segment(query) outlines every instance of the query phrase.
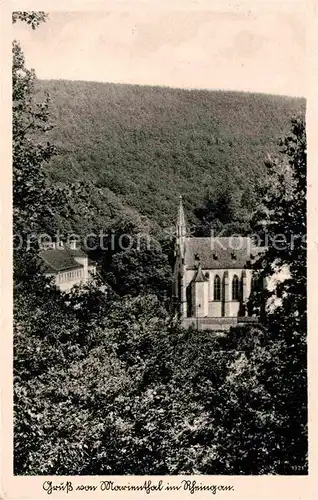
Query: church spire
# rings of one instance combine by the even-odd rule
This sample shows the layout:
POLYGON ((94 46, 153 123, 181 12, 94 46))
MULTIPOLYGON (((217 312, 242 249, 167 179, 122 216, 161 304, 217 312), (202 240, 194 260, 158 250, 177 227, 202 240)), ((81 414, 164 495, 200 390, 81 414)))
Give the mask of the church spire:
POLYGON ((179 205, 177 221, 176 232, 177 238, 179 239, 186 236, 186 227, 185 216, 184 212, 182 196, 180 194, 179 201, 179 205))
POLYGON ((185 253, 186 229, 186 224, 184 211, 182 199, 181 195, 179 199, 179 204, 177 220, 176 229, 176 253, 182 258, 180 259, 184 259, 185 253))
POLYGON ((184 211, 182 199, 181 195, 179 199, 179 204, 176 225, 175 254, 174 291, 174 295, 179 299, 180 303, 180 309, 181 317, 187 317, 187 298, 186 293, 185 270, 186 239, 186 224, 184 211))

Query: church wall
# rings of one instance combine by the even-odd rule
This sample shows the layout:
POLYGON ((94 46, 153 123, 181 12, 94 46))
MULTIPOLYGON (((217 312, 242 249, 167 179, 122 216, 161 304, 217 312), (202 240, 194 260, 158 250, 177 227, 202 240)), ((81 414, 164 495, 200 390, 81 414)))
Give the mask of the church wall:
POLYGON ((192 284, 192 307, 193 315, 201 317, 205 317, 208 316, 208 293, 209 289, 208 286, 208 282, 197 282, 192 284))
POLYGON ((246 272, 246 293, 247 299, 251 293, 252 277, 252 270, 247 269, 246 272))
POLYGON ((211 317, 220 317, 222 316, 222 312, 223 306, 221 301, 209 301, 208 308, 209 311, 208 316, 211 317))
MULTIPOLYGON (((207 303, 205 308, 201 309, 200 316, 217 317, 227 316, 236 317, 241 314, 241 306, 240 301, 232 301, 232 282, 234 275, 237 275, 240 280, 242 280, 243 269, 203 269, 203 274, 209 273, 209 281, 206 285, 207 289, 205 293, 207 303), (214 279, 217 274, 221 280, 221 301, 214 301, 214 279), (228 285, 224 290, 224 274, 227 270, 228 276, 228 285)), ((247 269, 245 270, 246 276, 246 287, 244 296, 245 295, 247 299, 251 292, 252 271, 247 269)), ((190 284, 195 274, 195 270, 186 270, 184 278, 186 287, 190 284)), ((200 292, 200 303, 204 298, 204 291, 200 292)), ((193 314, 195 310, 192 306, 193 314)))
POLYGON ((228 316, 231 317, 235 317, 239 316, 240 306, 240 302, 238 301, 232 301, 228 303, 228 316))

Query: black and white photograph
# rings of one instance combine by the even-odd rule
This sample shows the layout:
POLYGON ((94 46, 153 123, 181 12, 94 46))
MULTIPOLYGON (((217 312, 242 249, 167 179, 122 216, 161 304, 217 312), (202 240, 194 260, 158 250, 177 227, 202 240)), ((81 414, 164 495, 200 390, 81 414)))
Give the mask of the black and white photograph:
MULTIPOLYGON (((154 2, 118 2, 116 7, 87 10, 46 10, 16 10, 12 12, 12 144, 13 374, 13 475, 18 476, 96 476, 105 476, 99 487, 107 494, 121 488, 111 476, 148 476, 153 483, 138 482, 146 497, 150 486, 169 489, 169 476, 177 476, 175 490, 199 496, 205 476, 218 476, 219 490, 232 490, 230 476, 307 476, 308 470, 307 331, 307 239, 306 42, 305 1, 280 2, 172 2, 156 10, 154 2), (158 476, 168 476, 158 484, 158 476)), ((42 494, 50 495, 58 478, 41 483, 42 494)), ((222 492, 206 486, 209 495, 222 492)))

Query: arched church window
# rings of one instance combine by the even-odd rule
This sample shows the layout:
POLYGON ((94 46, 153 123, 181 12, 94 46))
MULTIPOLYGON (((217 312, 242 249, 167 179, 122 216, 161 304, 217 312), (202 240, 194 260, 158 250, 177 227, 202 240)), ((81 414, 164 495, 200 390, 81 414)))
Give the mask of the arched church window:
POLYGON ((214 300, 216 301, 220 301, 221 299, 221 280, 219 276, 217 274, 214 279, 214 300))
POLYGON ((233 276, 232 285, 232 300, 239 300, 239 279, 237 275, 235 275, 233 276))

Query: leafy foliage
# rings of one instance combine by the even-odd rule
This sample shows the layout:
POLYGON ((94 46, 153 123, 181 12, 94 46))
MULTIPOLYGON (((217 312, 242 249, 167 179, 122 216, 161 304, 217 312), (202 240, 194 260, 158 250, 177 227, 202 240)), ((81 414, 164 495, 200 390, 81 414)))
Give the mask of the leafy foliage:
POLYGON ((13 24, 19 21, 25 22, 33 28, 31 29, 36 29, 39 25, 47 19, 48 15, 42 11, 17 11, 12 13, 12 20, 13 24))
MULTIPOLYGON (((154 296, 127 297, 112 302, 101 324, 76 320, 77 310, 56 314, 53 326, 46 323, 51 316, 52 302, 30 319, 28 311, 34 299, 29 297, 24 314, 21 302, 19 318, 21 334, 16 336, 16 348, 24 369, 17 365, 16 396, 16 471, 25 474, 222 474, 263 474, 292 473, 290 466, 291 443, 285 430, 288 417, 280 408, 281 388, 279 365, 280 343, 269 342, 266 332, 256 329, 237 330, 225 338, 180 329, 171 323, 165 310, 154 296), (38 366, 39 352, 43 362, 38 366)), ((292 463, 300 464, 296 456, 292 463)))
POLYGON ((281 142, 282 156, 266 163, 269 171, 268 181, 262 188, 262 203, 256 216, 261 223, 256 223, 260 238, 267 242, 267 249, 257 263, 255 271, 259 279, 267 280, 280 271, 284 271, 284 278, 270 289, 260 291, 250 300, 259 306, 263 303, 268 304, 265 320, 268 327, 269 335, 273 342, 281 342, 281 347, 278 354, 279 364, 279 380, 276 381, 275 404, 280 405, 285 415, 285 449, 294 460, 301 461, 304 469, 307 449, 307 308, 306 213, 306 137, 305 124, 301 119, 297 118, 292 121, 291 133, 281 142), (296 409, 291 413, 291 407, 296 409))
MULTIPOLYGON (((27 280, 32 273, 36 274, 38 270, 36 259, 38 247, 38 236, 42 233, 53 235, 57 230, 56 218, 61 215, 65 217, 68 213, 67 199, 63 190, 53 185, 49 180, 45 164, 51 159, 55 152, 55 148, 50 142, 37 139, 37 135, 46 133, 50 128, 48 111, 49 99, 47 95, 41 101, 34 98, 36 76, 34 71, 26 69, 24 55, 18 42, 13 40, 13 62, 12 66, 13 104, 12 114, 13 148, 13 227, 15 238, 14 266, 15 282, 27 280)), ((13 22, 24 20, 34 28, 45 18, 44 13, 18 12, 13 14, 13 22)))
POLYGON ((219 193, 215 196, 207 194, 206 198, 203 203, 194 210, 194 212, 199 222, 196 226, 195 235, 203 237, 207 237, 213 234, 222 234, 222 236, 229 236, 234 234, 247 235, 251 233, 251 215, 256 204, 255 198, 252 193, 245 192, 245 196, 235 192, 235 190, 228 189, 219 193))
POLYGON ((20 45, 14 40, 13 45, 13 126, 13 187, 14 209, 14 222, 16 231, 26 229, 30 231, 34 229, 43 228, 43 224, 47 225, 48 216, 51 216, 50 207, 51 190, 47 183, 47 176, 42 164, 52 157, 54 149, 49 142, 45 145, 36 142, 30 138, 31 132, 37 130, 44 131, 48 130, 48 99, 42 102, 35 102, 33 98, 35 76, 34 72, 25 68, 25 60, 20 45), (43 204, 43 195, 47 196, 47 204, 43 204))
POLYGON ((307 211, 306 202, 306 142, 305 123, 300 119, 293 119, 291 132, 281 143, 282 157, 267 162, 268 174, 268 180, 261 188, 261 198, 263 202, 254 216, 254 223, 262 241, 267 243, 267 250, 258 264, 260 278, 266 278, 272 274, 285 269, 290 276, 281 283, 271 294, 278 294, 281 299, 281 306, 276 311, 275 316, 280 317, 280 311, 289 311, 283 317, 295 327, 305 330, 306 320, 306 296, 303 292, 306 288, 306 215, 307 211))

